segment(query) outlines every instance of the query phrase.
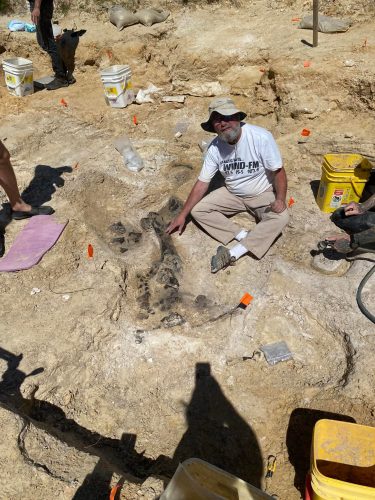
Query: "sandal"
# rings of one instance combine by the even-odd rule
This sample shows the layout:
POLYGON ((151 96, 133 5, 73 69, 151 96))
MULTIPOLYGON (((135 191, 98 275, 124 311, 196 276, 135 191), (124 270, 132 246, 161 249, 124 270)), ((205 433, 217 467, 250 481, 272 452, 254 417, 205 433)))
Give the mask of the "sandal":
POLYGON ((39 215, 50 215, 54 213, 54 209, 52 207, 48 206, 40 206, 38 207, 32 207, 30 211, 13 211, 12 214, 12 218, 15 220, 20 220, 28 218, 39 215))

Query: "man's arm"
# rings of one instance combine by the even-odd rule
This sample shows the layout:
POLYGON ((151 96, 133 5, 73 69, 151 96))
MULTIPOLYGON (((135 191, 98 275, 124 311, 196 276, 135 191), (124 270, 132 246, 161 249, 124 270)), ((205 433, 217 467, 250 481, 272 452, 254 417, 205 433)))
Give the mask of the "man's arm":
POLYGON ((284 167, 282 167, 276 171, 275 171, 273 184, 275 191, 276 196, 276 200, 271 204, 271 210, 276 213, 282 213, 286 208, 287 179, 286 174, 284 167))
POLYGON ((179 234, 182 234, 186 222, 186 218, 189 214, 192 209, 203 197, 207 191, 209 186, 209 182, 205 182, 197 180, 190 193, 179 215, 175 219, 171 221, 166 230, 166 233, 171 234, 174 230, 178 228, 179 234))
POLYGON ((36 25, 39 23, 40 15, 40 8, 42 0, 35 0, 34 6, 32 11, 31 14, 31 18, 32 22, 36 25))
POLYGON ((357 215, 363 214, 375 206, 375 195, 374 193, 367 201, 363 203, 359 203, 353 202, 350 203, 344 207, 344 211, 346 216, 357 215))

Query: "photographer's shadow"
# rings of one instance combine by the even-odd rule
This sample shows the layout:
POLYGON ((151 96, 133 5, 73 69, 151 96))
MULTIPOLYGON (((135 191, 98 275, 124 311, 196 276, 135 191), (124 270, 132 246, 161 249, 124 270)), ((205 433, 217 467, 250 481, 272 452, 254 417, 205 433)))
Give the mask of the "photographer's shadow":
POLYGON ((172 460, 174 471, 178 464, 193 457, 204 460, 234 475, 260 489, 263 475, 263 463, 257 438, 253 430, 236 410, 224 394, 215 378, 212 376, 209 363, 197 363, 195 374, 195 387, 190 401, 185 410, 188 427, 177 447, 172 460))

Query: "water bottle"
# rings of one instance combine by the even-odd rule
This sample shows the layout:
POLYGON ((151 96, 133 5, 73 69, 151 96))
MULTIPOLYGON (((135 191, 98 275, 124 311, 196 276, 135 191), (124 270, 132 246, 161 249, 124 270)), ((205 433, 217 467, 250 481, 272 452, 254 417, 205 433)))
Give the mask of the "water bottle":
POLYGON ((123 157, 124 163, 129 170, 134 172, 138 172, 144 167, 143 160, 134 148, 130 140, 127 136, 122 136, 115 141, 114 145, 116 149, 123 157))

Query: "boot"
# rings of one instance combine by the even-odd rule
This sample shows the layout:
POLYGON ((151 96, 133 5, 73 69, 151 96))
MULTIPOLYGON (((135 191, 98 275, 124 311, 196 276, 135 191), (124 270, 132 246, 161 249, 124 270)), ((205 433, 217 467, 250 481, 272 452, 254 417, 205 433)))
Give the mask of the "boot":
POLYGON ((67 80, 57 77, 55 77, 53 81, 47 84, 45 87, 48 90, 56 90, 63 87, 68 87, 69 84, 67 80))

